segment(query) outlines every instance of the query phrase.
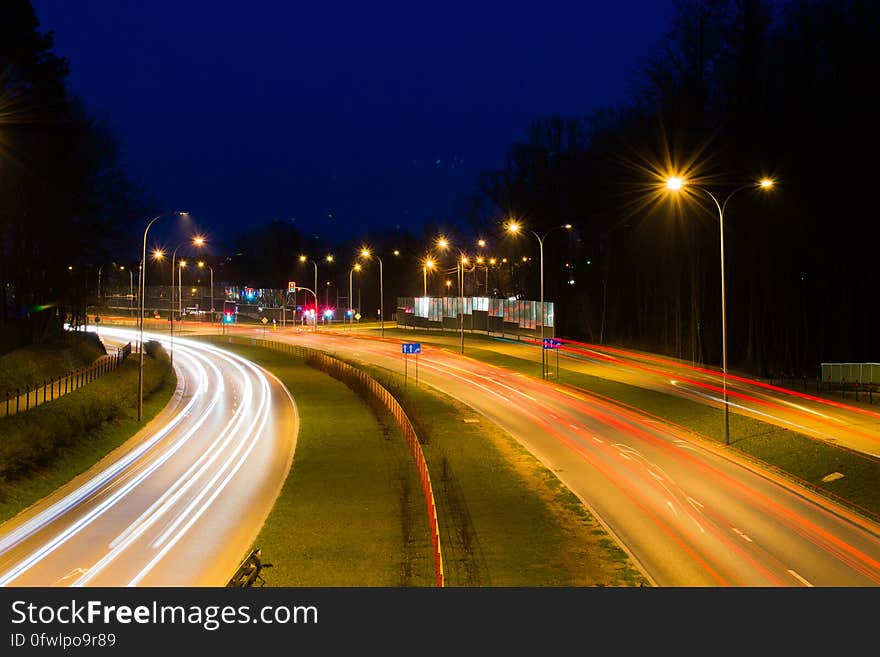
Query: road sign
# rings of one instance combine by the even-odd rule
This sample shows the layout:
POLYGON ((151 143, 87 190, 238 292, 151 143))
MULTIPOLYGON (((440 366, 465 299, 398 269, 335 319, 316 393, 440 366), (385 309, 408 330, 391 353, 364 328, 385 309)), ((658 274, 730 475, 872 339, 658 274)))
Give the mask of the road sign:
POLYGON ((402 349, 402 354, 408 355, 415 354, 421 354, 421 343, 402 343, 401 347, 402 349))
POLYGON ((288 286, 288 292, 291 293, 295 293, 296 291, 296 285, 295 281, 289 281, 288 286))
POLYGON ((562 341, 558 339, 552 338, 543 338, 543 349, 558 349, 562 346, 562 341))
POLYGON ((360 313, 356 313, 355 315, 355 319, 359 321, 361 319, 361 315, 360 313))
POLYGON ((267 324, 269 320, 265 317, 264 316, 261 320, 262 324, 266 325, 267 324))

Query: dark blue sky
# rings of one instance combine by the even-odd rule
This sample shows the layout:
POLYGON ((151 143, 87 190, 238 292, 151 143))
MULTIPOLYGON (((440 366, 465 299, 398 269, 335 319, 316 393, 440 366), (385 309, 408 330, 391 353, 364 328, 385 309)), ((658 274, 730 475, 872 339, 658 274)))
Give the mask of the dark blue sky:
POLYGON ((667 30, 672 0, 580 2, 332 2, 152 0, 148 2, 109 0, 33 0, 42 29, 55 31, 57 53, 70 59, 72 86, 93 112, 107 115, 124 149, 129 172, 165 207, 187 209, 225 240, 248 225, 275 219, 294 219, 304 232, 355 238, 375 229, 409 225, 416 230, 427 217, 451 218, 457 199, 475 189, 478 172, 502 165, 507 146, 524 135, 530 120, 554 114, 581 115, 625 99, 636 69, 667 30))

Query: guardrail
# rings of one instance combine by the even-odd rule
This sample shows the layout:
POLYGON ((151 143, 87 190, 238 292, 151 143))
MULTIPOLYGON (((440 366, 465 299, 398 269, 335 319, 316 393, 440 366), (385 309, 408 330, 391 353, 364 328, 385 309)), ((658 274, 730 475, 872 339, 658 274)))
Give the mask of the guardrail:
POLYGON ((380 401, 395 419, 403 434, 417 467, 426 503, 433 544, 436 583, 438 587, 444 587, 444 572, 437 511, 429 470, 417 434, 403 408, 394 396, 375 379, 359 369, 322 351, 308 347, 259 338, 252 338, 240 336, 207 336, 211 341, 244 344, 272 349, 306 359, 310 359, 323 370, 331 374, 338 373, 357 378, 376 400, 380 401))
POLYGON ((102 356, 90 365, 51 379, 44 379, 42 383, 36 382, 33 386, 25 385, 23 393, 20 387, 5 393, 4 417, 9 417, 54 400, 78 389, 88 384, 107 373, 111 372, 117 369, 131 353, 132 348, 130 342, 123 347, 119 348, 115 354, 102 356))

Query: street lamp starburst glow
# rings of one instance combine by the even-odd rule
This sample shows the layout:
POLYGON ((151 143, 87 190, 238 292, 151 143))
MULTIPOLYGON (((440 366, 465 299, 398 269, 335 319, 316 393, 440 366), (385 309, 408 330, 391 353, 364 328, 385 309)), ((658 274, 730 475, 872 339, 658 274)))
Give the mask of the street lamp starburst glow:
POLYGON ((666 187, 671 191, 677 191, 681 189, 685 184, 685 180, 678 176, 669 176, 666 181, 666 187))

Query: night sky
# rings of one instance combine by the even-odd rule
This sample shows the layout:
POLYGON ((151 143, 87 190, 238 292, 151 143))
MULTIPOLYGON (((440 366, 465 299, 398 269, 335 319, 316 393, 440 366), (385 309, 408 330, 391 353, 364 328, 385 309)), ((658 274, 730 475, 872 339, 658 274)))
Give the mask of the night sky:
POLYGON ((502 165, 508 144, 523 137, 530 121, 553 114, 582 115, 625 99, 637 69, 669 28, 672 0, 580 2, 207 2, 156 0, 146 3, 112 0, 34 0, 42 31, 55 31, 55 52, 70 59, 72 87, 92 113, 106 116, 123 148, 128 171, 164 209, 187 209, 221 241, 227 241, 249 225, 276 219, 294 220, 304 233, 357 238, 373 230, 405 225, 416 232, 426 218, 453 219, 457 200, 476 189, 478 172, 502 165))

